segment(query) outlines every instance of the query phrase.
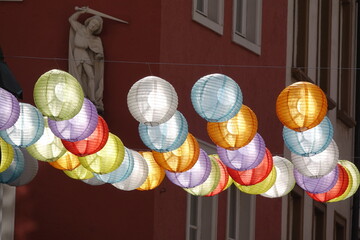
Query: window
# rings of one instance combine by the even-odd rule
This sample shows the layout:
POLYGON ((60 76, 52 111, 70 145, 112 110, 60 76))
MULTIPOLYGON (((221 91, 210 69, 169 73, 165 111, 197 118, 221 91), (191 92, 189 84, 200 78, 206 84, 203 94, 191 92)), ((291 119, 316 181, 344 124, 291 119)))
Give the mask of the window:
POLYGON ((354 75, 354 71, 352 67, 354 63, 353 57, 354 49, 352 40, 354 32, 353 29, 354 28, 353 23, 353 2, 350 0, 344 0, 340 2, 340 8, 339 41, 339 55, 338 98, 338 109, 337 114, 338 118, 342 120, 347 126, 351 127, 355 127, 354 114, 354 105, 352 101, 354 98, 354 92, 353 94, 354 85, 353 81, 354 75))
POLYGON ((318 202, 313 201, 313 221, 312 228, 313 226, 312 233, 312 239, 315 240, 325 240, 326 238, 326 208, 325 204, 318 202))
POLYGON ((193 0, 193 20, 201 24, 222 35, 223 33, 223 26, 224 4, 224 0, 193 0))
POLYGON ((296 187, 288 194, 288 216, 287 239, 290 240, 298 240, 303 239, 303 217, 304 205, 303 192, 298 186, 294 186, 296 187))
POLYGON ((292 62, 293 67, 301 70, 305 73, 307 73, 307 62, 308 40, 308 20, 309 4, 309 0, 294 0, 294 23, 293 30, 294 28, 293 37, 293 58, 292 62))
POLYGON ((336 212, 334 214, 334 240, 345 240, 346 238, 346 219, 336 212))
POLYGON ((254 239, 255 235, 255 201, 256 199, 254 195, 247 194, 243 193, 233 185, 228 189, 228 205, 227 214, 228 218, 227 223, 227 240, 250 240, 254 239))
POLYGON ((233 0, 233 41, 239 44, 260 55, 261 51, 261 32, 262 10, 262 0, 233 0))
POLYGON ((211 240, 217 240, 217 210, 218 200, 217 196, 209 197, 198 197, 188 194, 188 212, 187 217, 188 215, 187 222, 187 240, 200 240, 204 239, 211 240))
POLYGON ((0 239, 14 239, 14 226, 15 206, 15 192, 16 188, 4 184, 0 184, 0 239))

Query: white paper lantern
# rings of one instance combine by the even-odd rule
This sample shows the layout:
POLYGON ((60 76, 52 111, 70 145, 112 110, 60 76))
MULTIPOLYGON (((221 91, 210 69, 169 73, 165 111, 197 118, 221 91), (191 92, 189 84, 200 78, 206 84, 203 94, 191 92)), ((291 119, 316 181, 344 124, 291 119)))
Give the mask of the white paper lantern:
POLYGON ((325 175, 331 172, 336 166, 339 159, 339 151, 337 146, 334 140, 332 140, 328 147, 322 152, 318 154, 310 156, 302 156, 292 153, 291 154, 291 159, 294 166, 300 173, 306 176, 311 177, 320 177, 325 175))
POLYGON ((155 126, 165 122, 169 120, 175 113, 178 105, 178 98, 177 94, 175 90, 171 84, 165 80, 155 76, 149 76, 139 80, 133 85, 129 91, 127 98, 127 102, 129 110, 133 117, 138 121, 147 125, 155 126))
POLYGON ((134 190, 138 188, 144 183, 148 176, 149 170, 149 168, 146 161, 141 154, 135 151, 131 150, 131 152, 134 158, 134 165, 133 170, 129 177, 123 181, 122 181, 112 184, 115 187, 121 190, 129 191, 134 190))
POLYGON ((286 195, 294 188, 295 184, 295 179, 293 173, 294 166, 293 165, 290 161, 285 158, 284 158, 277 156, 273 156, 274 166, 276 170, 276 179, 274 184, 269 190, 262 194, 261 195, 268 198, 274 198, 281 197, 286 195))

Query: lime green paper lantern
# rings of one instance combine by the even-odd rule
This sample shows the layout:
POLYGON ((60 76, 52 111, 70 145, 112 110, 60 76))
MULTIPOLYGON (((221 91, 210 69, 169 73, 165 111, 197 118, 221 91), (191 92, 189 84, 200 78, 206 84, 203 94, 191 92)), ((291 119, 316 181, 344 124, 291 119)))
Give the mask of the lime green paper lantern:
POLYGON ((57 69, 54 69, 47 72, 40 76, 35 85, 34 90, 34 101, 36 106, 44 116, 48 116, 50 119, 58 121, 71 119, 77 114, 78 114, 83 104, 84 96, 82 88, 78 81, 74 77, 68 73, 57 69))
POLYGON ((235 186, 241 191, 248 194, 254 194, 252 195, 262 194, 268 191, 274 184, 276 180, 277 174, 275 167, 273 167, 269 175, 262 181, 256 184, 247 186, 239 184, 238 183, 234 181, 235 186))
POLYGON ((79 157, 80 163, 86 168, 90 171, 95 173, 102 174, 110 173, 116 169, 120 166, 124 158, 125 152, 125 148, 122 142, 115 134, 109 133, 108 139, 104 147, 99 151, 93 154, 83 157, 79 157))
POLYGON ((0 139, 0 151, 1 149, 0 172, 1 172, 5 171, 10 165, 12 162, 14 158, 14 151, 11 145, 6 142, 1 138, 0 139))
POLYGON ((50 162, 55 161, 65 154, 66 150, 66 149, 63 145, 61 139, 55 136, 51 130, 48 125, 47 117, 44 117, 44 130, 43 134, 38 141, 26 148, 30 155, 34 157, 36 159, 41 161, 50 162))
POLYGON ((220 167, 215 158, 211 157, 210 159, 211 163, 211 171, 209 176, 205 181, 205 182, 195 187, 191 188, 183 188, 185 191, 193 195, 198 196, 204 196, 209 194, 213 191, 215 190, 219 183, 221 175, 220 171, 220 167))
POLYGON ((79 165, 79 166, 72 170, 64 170, 63 172, 69 177, 73 179, 80 180, 84 180, 89 179, 95 177, 94 174, 83 166, 81 165, 79 165))

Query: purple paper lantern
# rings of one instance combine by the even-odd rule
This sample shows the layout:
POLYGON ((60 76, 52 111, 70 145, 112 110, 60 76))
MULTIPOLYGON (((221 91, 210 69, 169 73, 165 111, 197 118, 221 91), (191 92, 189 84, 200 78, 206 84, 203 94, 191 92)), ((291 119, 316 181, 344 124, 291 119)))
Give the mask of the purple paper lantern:
POLYGON ((15 96, 14 96, 9 92, 4 89, 0 88, 0 130, 3 130, 9 128, 15 124, 15 123, 19 117, 20 113, 20 105, 18 101, 15 96))
POLYGON ((217 145, 217 151, 220 158, 223 163, 228 167, 236 170, 241 171, 252 169, 259 165, 263 159, 265 154, 265 143, 262 137, 257 133, 250 143, 236 150, 228 150, 217 145))
POLYGON ((337 165, 331 172, 321 177, 317 178, 313 177, 309 177, 301 174, 295 167, 294 170, 294 176, 297 184, 303 189, 308 192, 316 194, 319 193, 324 193, 328 191, 332 188, 333 188, 336 183, 338 179, 339 172, 339 168, 337 165))
POLYGON ((209 176, 211 171, 211 162, 209 157, 205 151, 201 149, 200 148, 200 152, 199 157, 196 163, 192 168, 187 171, 183 172, 172 172, 166 171, 166 175, 171 182, 183 188, 192 188, 204 183, 209 176))
POLYGON ((48 122, 50 128, 55 135, 60 138, 69 141, 73 142, 82 140, 90 136, 96 128, 98 120, 98 114, 95 105, 89 100, 85 98, 81 109, 79 113, 72 118, 68 120, 58 121, 52 120, 49 118, 48 122))

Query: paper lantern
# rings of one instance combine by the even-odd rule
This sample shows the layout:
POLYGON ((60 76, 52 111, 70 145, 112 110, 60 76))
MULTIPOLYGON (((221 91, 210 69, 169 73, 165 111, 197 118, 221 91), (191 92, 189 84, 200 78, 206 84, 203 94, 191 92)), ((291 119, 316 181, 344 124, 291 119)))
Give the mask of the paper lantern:
POLYGON ((343 167, 339 164, 338 163, 339 168, 339 172, 338 179, 336 183, 333 188, 332 188, 328 191, 324 193, 319 193, 317 194, 306 192, 310 197, 317 201, 322 202, 326 202, 333 199, 338 197, 343 194, 346 190, 348 186, 349 182, 349 177, 344 167, 343 167))
POLYGON ((332 139, 333 135, 333 128, 331 122, 329 118, 325 116, 325 117, 321 123, 315 127, 305 131, 299 132, 290 129, 284 126, 283 131, 283 137, 286 145, 290 151, 298 155, 304 156, 308 156, 317 154, 325 150, 330 143, 332 139))
POLYGON ((340 164, 346 171, 348 175, 349 179, 349 183, 347 188, 344 193, 339 196, 328 201, 329 202, 335 202, 339 201, 344 200, 352 196, 357 190, 359 186, 360 182, 360 176, 359 171, 355 165, 351 162, 347 160, 339 160, 338 164, 340 164))
POLYGON ((329 191, 336 183, 338 179, 339 170, 336 166, 331 172, 323 176, 317 178, 313 177, 308 177, 303 175, 296 169, 294 169, 294 176, 297 183, 301 188, 308 192, 313 193, 323 193, 329 191))
POLYGON ((22 149, 20 148, 24 157, 24 169, 20 175, 20 176, 11 182, 6 183, 11 186, 21 186, 25 185, 29 183, 36 177, 38 170, 38 161, 31 156, 25 149, 22 149))
POLYGON ((0 88, 0 130, 4 130, 14 125, 18 118, 20 114, 20 105, 16 97, 9 92, 2 88, 0 88))
POLYGON ((221 147, 217 145, 217 152, 222 162, 228 167, 236 170, 241 171, 252 169, 259 165, 263 159, 265 154, 265 143, 262 137, 257 133, 250 143, 238 149, 234 150, 228 150, 221 147))
POLYGON ((139 152, 144 158, 148 165, 149 169, 148 175, 145 181, 137 190, 145 191, 147 190, 151 190, 155 188, 160 185, 163 180, 165 176, 165 170, 158 165, 155 160, 153 156, 152 152, 139 152))
POLYGON ((334 140, 332 140, 328 147, 325 150, 318 154, 310 156, 302 156, 292 153, 291 154, 291 159, 294 166, 300 173, 306 176, 313 177, 318 177, 323 176, 327 174, 333 170, 336 166, 337 162, 339 158, 339 151, 337 146, 334 140))
POLYGON ((139 124, 139 133, 142 140, 145 145, 154 151, 161 152, 167 152, 172 151, 180 147, 184 142, 188 134, 188 125, 186 120, 184 116, 178 111, 168 120, 164 123, 160 124, 156 126, 152 126, 146 125, 142 123, 139 124))
POLYGON ((215 158, 211 157, 210 158, 211 166, 211 170, 209 175, 207 179, 201 184, 192 188, 183 188, 185 191, 195 196, 204 196, 210 194, 218 186, 220 178, 220 168, 215 158))
POLYGON ((242 171, 238 171, 230 168, 227 168, 229 174, 235 182, 236 182, 242 185, 253 185, 258 183, 262 181, 268 176, 271 171, 273 167, 273 159, 271 154, 269 150, 267 148, 263 159, 260 164, 256 167, 252 169, 242 171))
POLYGON ((81 180, 83 182, 89 185, 94 186, 100 186, 105 184, 106 183, 102 181, 95 177, 92 177, 92 178, 81 180))
POLYGON ((124 146, 122 142, 115 134, 109 133, 109 136, 107 142, 103 148, 97 152, 93 154, 82 157, 79 157, 80 164, 92 172, 100 174, 105 174, 113 171, 120 166, 124 158, 125 152, 124 146))
POLYGON ((63 172, 69 177, 76 180, 84 180, 94 178, 94 174, 89 170, 85 168, 85 167, 80 164, 79 166, 71 170, 64 170, 63 172))
POLYGON ((278 156, 274 156, 273 158, 274 166, 276 170, 276 179, 274 185, 268 190, 264 193, 260 194, 263 196, 269 198, 276 198, 281 197, 286 195, 294 188, 295 184, 295 179, 293 173, 293 169, 294 169, 293 165, 290 161, 285 158, 284 158, 278 156))
POLYGON ((98 120, 98 114, 95 105, 89 100, 85 98, 81 109, 79 113, 72 118, 68 120, 56 121, 49 119, 49 126, 53 133, 58 137, 65 140, 73 142, 82 140, 90 136, 94 131, 97 126, 98 120))
POLYGON ((34 87, 34 101, 36 106, 41 112, 45 116, 47 116, 51 119, 59 121, 66 120, 73 118, 77 114, 78 114, 83 104, 84 98, 83 91, 80 84, 73 76, 66 72, 54 69, 47 72, 40 76, 36 83, 34 87))
POLYGON ((122 181, 112 184, 116 188, 121 190, 130 191, 134 190, 138 188, 144 183, 148 176, 149 170, 148 164, 142 155, 136 151, 130 150, 132 155, 133 155, 134 161, 134 165, 133 170, 129 177, 122 181))
POLYGON ((133 170, 134 166, 134 158, 130 150, 131 149, 129 149, 125 147, 125 152, 124 159, 120 166, 118 168, 111 172, 106 174, 94 174, 96 178, 97 178, 103 182, 110 183, 114 183, 122 181, 129 177, 133 170))
POLYGON ((224 191, 230 187, 233 183, 234 182, 230 175, 229 176, 228 181, 226 185, 223 190, 224 191))
POLYGON ((42 135, 44 131, 44 122, 42 114, 33 106, 29 104, 24 103, 20 103, 20 115, 18 119, 15 124, 11 127, 5 130, 0 131, 0 136, 7 142, 12 145, 25 148, 35 143, 42 135))
POLYGON ((209 136, 213 142, 217 145, 226 149, 234 150, 242 147, 250 143, 251 140, 253 139, 257 132, 258 126, 258 122, 256 116, 252 110, 248 107, 243 104, 240 110, 234 117, 227 121, 223 122, 207 122, 207 131, 209 136))
POLYGON ((72 170, 79 166, 80 164, 80 162, 77 156, 68 151, 66 151, 60 158, 55 161, 51 162, 49 162, 50 165, 57 169, 62 170, 72 170))
POLYGON ((99 117, 97 126, 91 135, 87 138, 86 139, 74 142, 66 141, 67 140, 62 140, 62 142, 65 148, 70 152, 76 155, 81 157, 93 154, 97 152, 103 148, 108 140, 109 132, 108 126, 105 120, 100 116, 99 117))
POLYGON ((256 184, 252 185, 247 185, 247 186, 239 184, 240 183, 234 182, 234 184, 235 186, 241 191, 245 193, 255 195, 262 194, 268 191, 275 183, 277 175, 277 171, 276 170, 274 166, 266 178, 262 181, 256 184))
POLYGON ((200 153, 198 158, 194 166, 190 169, 186 171, 182 172, 174 172, 166 171, 166 175, 169 180, 176 185, 177 185, 183 188, 192 188, 197 186, 205 182, 209 175, 211 170, 211 164, 210 159, 206 152, 204 150, 200 149, 200 153))
POLYGON ((276 106, 276 113, 278 117, 282 124, 291 129, 297 131, 304 131, 312 128, 318 125, 322 121, 325 116, 327 112, 327 100, 326 96, 322 90, 317 86, 311 83, 307 82, 296 82, 283 90, 279 95, 277 99, 276 106))
POLYGON ((4 171, 0 173, 0 183, 7 183, 11 182, 15 180, 21 175, 24 170, 24 168, 25 162, 24 157, 19 147, 14 147, 14 156, 13 160, 8 168, 4 171))
POLYGON ((242 93, 238 84, 234 80, 227 76, 222 74, 211 74, 205 76, 201 78, 196 82, 192 88, 191 93, 191 100, 194 108, 197 113, 208 122, 223 122, 228 120, 234 117, 239 111, 242 105, 243 98, 242 93))
POLYGON ((1 153, 0 164, 0 173, 6 170, 10 165, 14 158, 14 152, 13 147, 2 139, 0 137, 0 149, 1 153))
POLYGON ((214 159, 218 165, 219 166, 220 174, 220 178, 217 185, 213 191, 206 195, 207 196, 214 196, 225 190, 229 182, 229 175, 227 171, 226 165, 222 162, 217 154, 211 154, 213 155, 209 155, 209 157, 214 159))
POLYGON ((50 129, 47 122, 47 117, 45 117, 44 120, 44 131, 42 135, 38 141, 26 148, 29 153, 36 159, 42 161, 49 162, 54 161, 61 157, 66 152, 66 148, 63 145, 60 138, 56 137, 50 129))
POLYGON ((166 170, 173 172, 183 172, 188 170, 194 166, 198 158, 199 158, 200 150, 198 142, 193 135, 189 133, 184 143, 177 149, 170 152, 161 153, 154 151, 153 152, 154 157, 156 161, 160 166, 166 170))
POLYGON ((141 79, 134 84, 131 88, 128 93, 127 100, 128 107, 131 114, 138 122, 148 125, 152 126, 156 126, 167 121, 175 114, 178 104, 178 97, 176 92, 172 85, 164 79, 154 76, 148 76, 141 79))

